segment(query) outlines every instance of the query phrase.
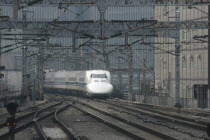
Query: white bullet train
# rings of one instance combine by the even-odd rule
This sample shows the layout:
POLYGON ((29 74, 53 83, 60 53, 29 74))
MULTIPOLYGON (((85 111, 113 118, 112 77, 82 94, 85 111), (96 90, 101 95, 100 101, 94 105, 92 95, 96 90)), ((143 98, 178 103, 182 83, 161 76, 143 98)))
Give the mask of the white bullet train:
POLYGON ((46 72, 46 74, 44 84, 44 89, 47 91, 64 91, 68 93, 81 94, 81 93, 85 95, 86 96, 91 97, 110 96, 113 90, 113 86, 110 83, 110 72, 105 70, 90 70, 86 71, 70 71, 46 72))

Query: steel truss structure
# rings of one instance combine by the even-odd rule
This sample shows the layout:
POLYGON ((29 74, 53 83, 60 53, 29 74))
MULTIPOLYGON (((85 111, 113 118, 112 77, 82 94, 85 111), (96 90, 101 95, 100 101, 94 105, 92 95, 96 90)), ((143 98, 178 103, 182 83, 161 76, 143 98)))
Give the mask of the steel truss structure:
MULTIPOLYGON (((15 2, 15 0, 0 0, 0 5, 10 6, 13 5, 13 12, 17 11, 26 7, 34 5, 36 6, 49 5, 55 5, 59 7, 82 6, 97 7, 101 18, 95 21, 91 20, 70 21, 30 21, 26 19, 26 14, 22 21, 18 21, 15 15, 12 21, 7 17, 2 17, 0 23, 0 30, 9 29, 23 29, 24 33, 29 34, 33 32, 35 34, 41 34, 37 36, 47 39, 46 45, 39 46, 39 49, 37 55, 37 64, 39 67, 37 77, 43 80, 43 64, 48 58, 58 55, 60 57, 55 59, 61 59, 60 56, 66 59, 71 59, 67 64, 74 62, 75 58, 79 56, 75 65, 76 69, 82 69, 82 64, 87 63, 92 66, 88 60, 92 61, 97 55, 99 61, 105 63, 105 69, 117 72, 128 72, 129 90, 130 99, 133 100, 134 98, 132 91, 133 85, 133 78, 134 72, 143 72, 143 79, 145 79, 146 67, 145 63, 145 58, 141 58, 141 62, 142 68, 137 69, 133 67, 133 55, 134 53, 133 48, 134 44, 141 43, 147 45, 143 40, 148 37, 152 38, 162 34, 162 32, 166 31, 169 38, 175 39, 174 45, 175 57, 176 72, 175 81, 177 103, 180 103, 179 99, 180 95, 180 43, 180 30, 185 29, 210 29, 210 21, 203 21, 191 20, 181 21, 179 7, 182 6, 193 6, 210 5, 210 0, 20 0, 15 2), (108 7, 139 7, 142 6, 176 6, 174 21, 166 21, 152 20, 155 18, 138 20, 111 20, 105 19, 105 12, 108 7), (66 47, 60 47, 62 48, 59 52, 55 48, 63 45, 56 44, 51 50, 56 52, 45 54, 44 47, 49 48, 49 38, 68 38, 72 39, 70 49, 66 51, 66 47), (109 63, 109 58, 112 53, 118 51, 119 65, 122 57, 128 65, 128 70, 124 67, 112 68, 109 63), (119 37, 124 40, 124 46, 120 45, 108 44, 106 40, 119 37), (90 56, 89 58, 83 57, 84 46, 89 46, 88 51, 92 50, 94 53, 94 57, 90 56), (93 45, 96 40, 100 40, 99 44, 93 45), (45 33, 50 35, 46 36, 40 36, 45 33), (143 37, 139 40, 135 38, 140 36, 143 37), (129 37, 134 37, 131 43, 129 37), (75 55, 76 56, 70 56, 70 52, 75 55), (116 49, 109 47, 106 46, 112 46, 116 49)), ((25 43, 22 60, 24 65, 26 65, 27 53, 26 47, 30 46, 30 44, 25 43)), ((27 78, 23 77, 23 87, 27 89, 27 78)), ((27 69, 23 65, 23 75, 27 75, 27 69)), ((40 87, 43 81, 38 81, 40 87)), ((155 48, 153 45, 151 50, 155 48)), ((90 52, 85 54, 91 54, 90 52)), ((121 83, 119 87, 122 87, 121 83)), ((8 47, 10 52, 10 47, 8 47)))
MULTIPOLYGON (((72 33, 76 33, 88 38, 102 39, 107 39, 119 36, 123 35, 121 34, 129 33, 129 35, 139 36, 142 35, 153 35, 150 33, 158 32, 160 32, 166 30, 187 29, 210 29, 210 27, 208 21, 195 21, 165 22, 158 22, 154 20, 142 20, 138 21, 109 21, 103 23, 103 28, 107 30, 103 30, 104 37, 102 38, 98 35, 98 36, 94 33, 100 32, 101 29, 100 22, 96 21, 63 21, 59 22, 59 21, 55 22, 31 21, 0 21, 0 29, 22 29, 29 30, 50 31, 53 35, 53 31, 64 30, 68 31, 72 33), (144 31, 141 30, 146 30, 144 31)), ((73 36, 69 33, 69 37, 73 36)))
MULTIPOLYGON (((105 0, 102 2, 104 6, 116 6, 120 7, 131 6, 171 6, 190 5, 202 5, 209 4, 209 1, 207 0, 105 0)), ((29 6, 35 4, 56 4, 71 5, 75 6, 88 5, 100 5, 101 3, 100 1, 94 0, 19 0, 19 5, 25 6, 29 6)), ((13 4, 13 0, 0 0, 0 4, 13 4)))

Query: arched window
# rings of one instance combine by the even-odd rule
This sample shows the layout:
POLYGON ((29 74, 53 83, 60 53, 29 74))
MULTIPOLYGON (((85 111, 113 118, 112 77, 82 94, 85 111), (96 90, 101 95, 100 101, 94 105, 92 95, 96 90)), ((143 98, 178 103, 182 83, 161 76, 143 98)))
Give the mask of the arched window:
POLYGON ((199 54, 197 54, 196 57, 198 60, 201 60, 201 55, 199 54))
POLYGON ((187 68, 187 61, 185 56, 183 54, 182 59, 182 68, 187 68))
POLYGON ((188 39, 188 34, 187 30, 182 30, 182 39, 183 41, 187 41, 188 39))
POLYGON ((193 55, 189 55, 188 57, 190 62, 190 68, 193 68, 194 66, 194 60, 193 55))

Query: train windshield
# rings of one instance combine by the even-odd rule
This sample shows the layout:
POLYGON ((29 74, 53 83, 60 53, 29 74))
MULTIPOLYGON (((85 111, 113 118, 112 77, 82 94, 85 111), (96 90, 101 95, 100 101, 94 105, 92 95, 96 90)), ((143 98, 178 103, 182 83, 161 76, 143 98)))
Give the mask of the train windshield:
POLYGON ((105 74, 91 74, 91 78, 107 78, 107 75, 105 74))

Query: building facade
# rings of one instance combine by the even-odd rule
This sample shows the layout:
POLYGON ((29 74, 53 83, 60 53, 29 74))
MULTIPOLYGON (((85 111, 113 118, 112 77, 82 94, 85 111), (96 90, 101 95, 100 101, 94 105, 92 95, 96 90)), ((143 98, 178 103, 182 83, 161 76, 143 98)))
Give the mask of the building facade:
MULTIPOLYGON (((180 29, 179 33, 180 39, 180 92, 180 102, 183 107, 196 108, 205 108, 209 107, 208 93, 208 47, 207 38, 203 36, 208 35, 208 30, 200 29, 189 29, 180 29)), ((175 103, 176 92, 175 87, 175 70, 176 66, 175 61, 175 39, 172 33, 174 31, 166 30, 160 33, 159 32, 159 37, 155 39, 156 44, 155 45, 155 89, 157 96, 158 100, 153 102, 153 103, 166 105, 173 106, 175 103)), ((180 17, 178 17, 180 21, 208 21, 208 6, 188 6, 174 7, 176 6, 168 7, 161 6, 159 7, 155 7, 155 19, 159 21, 175 21, 177 17, 176 16, 176 12, 179 12, 180 17)))

